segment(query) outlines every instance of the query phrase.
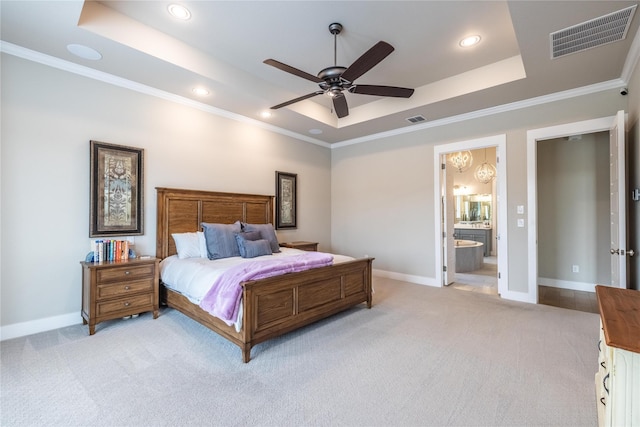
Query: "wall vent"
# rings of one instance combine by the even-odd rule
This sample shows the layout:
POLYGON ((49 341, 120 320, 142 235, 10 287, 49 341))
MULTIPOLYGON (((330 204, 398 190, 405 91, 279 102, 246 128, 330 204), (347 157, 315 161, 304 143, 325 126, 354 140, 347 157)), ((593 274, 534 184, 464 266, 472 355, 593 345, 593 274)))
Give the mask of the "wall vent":
POLYGON ((424 116, 420 115, 417 115, 412 117, 406 118, 407 121, 413 124, 421 122, 426 121, 426 119, 424 116))
POLYGON ((550 34, 551 59, 553 59, 622 40, 626 37, 627 32, 635 12, 637 5, 632 6, 585 22, 550 34))

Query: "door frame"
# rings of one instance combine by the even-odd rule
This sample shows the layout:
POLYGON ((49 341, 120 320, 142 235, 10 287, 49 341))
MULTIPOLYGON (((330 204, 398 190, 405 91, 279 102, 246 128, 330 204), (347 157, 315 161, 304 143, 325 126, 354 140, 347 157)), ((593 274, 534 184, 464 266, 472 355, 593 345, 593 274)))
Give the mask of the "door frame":
POLYGON ((538 303, 538 258, 537 205, 537 141, 542 140, 552 139, 599 132, 609 132, 616 117, 615 115, 606 117, 529 130, 527 132, 527 199, 528 255, 528 292, 527 302, 538 303))
POLYGON ((498 182, 496 190, 497 198, 497 229, 493 237, 497 245, 498 271, 498 292, 503 298, 510 299, 508 288, 508 263, 507 210, 507 188, 506 133, 492 136, 443 144, 434 146, 434 197, 435 249, 435 282, 438 287, 443 286, 443 238, 441 189, 442 185, 441 172, 441 160, 443 155, 452 152, 485 148, 495 146, 498 161, 496 165, 498 182))

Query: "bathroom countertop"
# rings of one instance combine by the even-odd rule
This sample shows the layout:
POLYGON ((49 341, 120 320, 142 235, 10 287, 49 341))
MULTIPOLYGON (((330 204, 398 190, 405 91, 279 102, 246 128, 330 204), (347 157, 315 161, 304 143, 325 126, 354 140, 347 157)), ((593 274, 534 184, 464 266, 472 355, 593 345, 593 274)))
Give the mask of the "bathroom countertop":
POLYGON ((456 223, 458 224, 454 224, 454 228, 459 229, 491 229, 491 226, 485 226, 481 224, 476 225, 474 224, 464 224, 456 223))

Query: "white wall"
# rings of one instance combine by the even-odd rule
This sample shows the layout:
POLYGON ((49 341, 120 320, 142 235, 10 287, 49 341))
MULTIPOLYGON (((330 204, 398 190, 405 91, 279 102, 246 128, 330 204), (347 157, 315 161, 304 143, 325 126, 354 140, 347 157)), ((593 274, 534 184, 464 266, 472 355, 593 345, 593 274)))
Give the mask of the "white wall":
POLYGON ((264 194, 275 194, 275 170, 298 174, 298 229, 278 233, 280 241, 299 240, 317 241, 321 250, 330 250, 330 150, 237 121, 232 120, 7 55, 2 55, 1 204, 1 318, 3 338, 22 331, 21 326, 40 322, 40 327, 81 321, 81 262, 90 249, 89 225, 89 140, 145 148, 145 195, 144 236, 134 237, 137 253, 155 254, 156 208, 155 187, 167 187, 264 194))
POLYGON ((516 205, 527 206, 527 182, 526 131, 530 129, 614 115, 618 110, 627 108, 627 100, 615 90, 603 92, 442 126, 430 128, 355 145, 348 145, 332 150, 332 245, 335 251, 369 255, 377 258, 373 266, 384 274, 390 273, 419 283, 435 284, 435 269, 434 238, 433 150, 434 145, 502 134, 507 136, 507 158, 500 161, 507 161, 507 212, 509 260, 509 291, 529 292, 527 273, 528 264, 527 229, 516 226, 516 205))

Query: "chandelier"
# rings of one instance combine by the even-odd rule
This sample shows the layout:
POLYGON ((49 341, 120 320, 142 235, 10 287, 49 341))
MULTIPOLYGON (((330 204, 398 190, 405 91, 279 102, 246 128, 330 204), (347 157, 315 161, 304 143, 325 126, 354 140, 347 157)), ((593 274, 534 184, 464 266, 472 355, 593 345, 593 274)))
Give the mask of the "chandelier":
POLYGON ((491 164, 487 163, 486 158, 486 147, 485 150, 485 161, 475 169, 474 176, 476 180, 484 184, 490 183, 497 175, 497 171, 495 167, 491 164))
POLYGON ((460 152, 451 153, 446 157, 450 165, 454 167, 461 173, 469 169, 473 163, 473 157, 471 151, 458 151, 460 152))

